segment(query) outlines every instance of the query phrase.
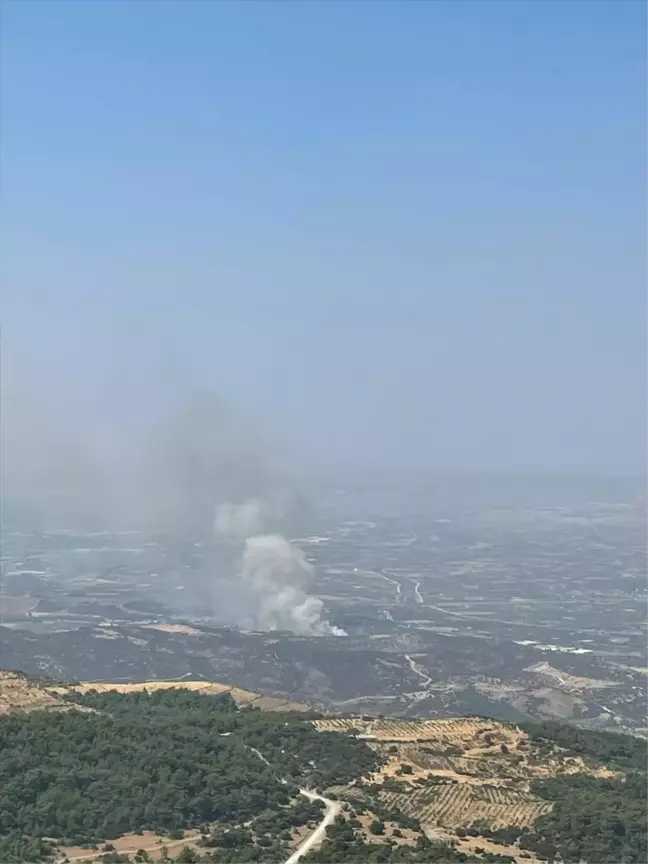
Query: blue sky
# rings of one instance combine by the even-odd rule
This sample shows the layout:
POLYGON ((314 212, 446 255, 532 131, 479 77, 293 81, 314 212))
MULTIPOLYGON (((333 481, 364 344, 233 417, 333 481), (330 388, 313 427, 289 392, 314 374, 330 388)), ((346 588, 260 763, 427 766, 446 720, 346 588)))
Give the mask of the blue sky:
POLYGON ((5 366, 37 381, 61 405, 82 399, 97 422, 144 414, 193 386, 213 386, 239 409, 256 415, 274 437, 322 460, 344 459, 368 465, 623 473, 644 471, 646 421, 646 6, 640 2, 461 2, 127 2, 28 2, 2 7, 2 111, 3 333, 5 366))

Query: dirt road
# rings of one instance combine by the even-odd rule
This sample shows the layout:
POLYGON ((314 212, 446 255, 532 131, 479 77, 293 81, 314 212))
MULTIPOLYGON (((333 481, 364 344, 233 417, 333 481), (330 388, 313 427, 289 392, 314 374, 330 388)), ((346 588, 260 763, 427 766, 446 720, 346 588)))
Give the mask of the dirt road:
POLYGON ((285 864, 296 864, 300 858, 325 839, 327 826, 332 823, 341 810, 341 803, 324 797, 310 790, 301 788, 300 793, 311 800, 319 800, 324 802, 326 808, 324 816, 317 828, 305 839, 286 861, 285 864))
MULTIPOLYGON (((294 864, 313 847, 320 844, 325 838, 327 826, 332 823, 341 810, 341 803, 334 801, 306 788, 300 788, 300 793, 311 801, 319 800, 325 803, 325 813, 320 823, 311 833, 297 848, 284 864, 294 864)), ((256 748, 245 745, 260 759, 268 766, 272 767, 264 755, 256 748)), ((283 778, 277 778, 281 784, 287 784, 287 780, 283 778)))
MULTIPOLYGON (((122 854, 133 855, 141 848, 147 851, 151 858, 155 860, 162 855, 163 846, 167 849, 167 854, 172 857, 180 852, 184 846, 194 846, 200 838, 200 831, 195 831, 178 840, 174 840, 146 831, 141 835, 129 834, 111 841, 116 851, 122 854)), ((101 849, 94 849, 78 847, 60 847, 57 861, 61 862, 65 856, 69 862, 90 861, 98 861, 105 852, 101 849)))

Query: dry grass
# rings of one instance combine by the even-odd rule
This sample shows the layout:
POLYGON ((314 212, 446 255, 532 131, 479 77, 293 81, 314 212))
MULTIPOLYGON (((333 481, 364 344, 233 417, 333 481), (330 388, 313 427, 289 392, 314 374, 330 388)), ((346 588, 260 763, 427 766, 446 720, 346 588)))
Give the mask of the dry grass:
MULTIPOLYGON (((447 838, 455 839, 467 852, 478 846, 486 850, 486 841, 481 838, 461 840, 455 834, 457 828, 469 826, 477 820, 484 820, 495 828, 509 826, 529 826, 540 816, 551 809, 551 804, 531 793, 531 781, 535 778, 586 772, 598 776, 609 776, 614 773, 601 766, 592 768, 579 757, 573 757, 556 747, 550 755, 540 758, 533 743, 523 731, 512 725, 476 718, 452 718, 420 721, 391 719, 365 720, 358 718, 327 718, 313 722, 320 731, 340 731, 356 729, 385 760, 379 771, 364 778, 353 787, 334 789, 340 798, 357 796, 363 787, 371 783, 382 804, 419 820, 429 836, 440 831, 447 838), (412 773, 401 773, 404 764, 412 773)), ((497 851, 511 855, 500 845, 497 851)))
POLYGON ((581 676, 574 676, 552 666, 546 660, 532 665, 525 670, 540 676, 546 679, 554 685, 569 692, 584 693, 591 690, 608 688, 616 686, 615 682, 590 678, 581 676))
POLYGON ((295 702, 279 697, 267 697, 257 693, 217 682, 186 680, 166 681, 157 680, 134 683, 88 682, 68 687, 64 686, 48 688, 49 692, 58 695, 71 691, 82 693, 87 693, 94 690, 100 693, 104 692, 115 691, 120 693, 151 692, 168 689, 184 689, 208 695, 220 695, 228 692, 238 705, 252 705, 266 711, 308 711, 311 707, 303 703, 295 702))
MULTIPOLYGON (((170 857, 174 856, 185 846, 196 847, 201 832, 195 829, 185 832, 184 838, 179 840, 171 840, 155 833, 150 831, 145 831, 141 834, 130 833, 116 839, 109 841, 119 853, 133 855, 140 849, 146 850, 152 860, 163 860, 163 848, 165 847, 170 857)), ((88 847, 59 847, 57 861, 62 862, 66 857, 69 862, 93 861, 98 860, 104 852, 103 845, 96 849, 88 847)))
POLYGON ((75 707, 66 703, 55 694, 51 693, 20 675, 12 672, 0 671, 0 715, 20 711, 47 710, 53 711, 69 710, 75 707))
POLYGON ((428 827, 425 832, 429 839, 454 843, 458 851, 474 855, 477 849, 495 854, 511 856, 521 864, 547 864, 533 854, 527 851, 529 858, 520 859, 520 850, 517 846, 496 842, 484 837, 474 837, 459 838, 453 831, 437 827, 428 827))
POLYGON ((279 697, 269 697, 219 682, 182 680, 178 681, 163 681, 157 680, 134 683, 86 682, 74 685, 39 686, 18 673, 0 671, 0 715, 15 711, 48 710, 91 710, 64 701, 61 697, 70 692, 85 694, 93 690, 100 693, 115 691, 120 693, 149 692, 175 688, 185 689, 208 695, 218 695, 229 693, 239 706, 251 705, 265 711, 281 711, 304 712, 311 710, 309 705, 279 697))
POLYGON ((57 686, 48 688, 52 693, 61 694, 69 692, 75 692, 85 694, 93 690, 100 693, 113 691, 125 694, 144 691, 151 692, 174 688, 180 688, 215 695, 231 691, 231 686, 214 682, 198 681, 170 681, 154 680, 135 683, 86 682, 70 686, 57 686))
POLYGON ((170 633, 179 633, 187 635, 201 635, 202 631, 188 625, 178 624, 143 624, 139 625, 142 629, 150 629, 170 633))
POLYGON ((419 721, 394 719, 364 720, 357 718, 325 718, 314 722, 318 731, 343 731, 356 728, 360 733, 377 741, 394 742, 435 742, 440 748, 457 747, 483 750, 487 748, 479 734, 484 729, 497 744, 515 744, 523 734, 520 730, 497 723, 476 718, 449 718, 419 721))
POLYGON ((376 818, 375 814, 371 812, 367 812, 356 816, 361 827, 359 831, 364 841, 368 843, 383 843, 389 840, 393 841, 396 845, 414 845, 421 833, 419 832, 404 828, 400 829, 401 837, 393 835, 394 830, 399 827, 396 822, 387 821, 383 822, 385 830, 384 834, 380 835, 373 834, 368 828, 376 818))
POLYGON ((458 850, 468 854, 475 854, 476 850, 480 849, 486 852, 501 855, 508 855, 512 857, 521 864, 546 864, 546 862, 536 857, 534 853, 527 852, 529 857, 524 859, 520 858, 520 849, 513 845, 500 844, 483 837, 469 838, 458 839, 457 844, 458 850))

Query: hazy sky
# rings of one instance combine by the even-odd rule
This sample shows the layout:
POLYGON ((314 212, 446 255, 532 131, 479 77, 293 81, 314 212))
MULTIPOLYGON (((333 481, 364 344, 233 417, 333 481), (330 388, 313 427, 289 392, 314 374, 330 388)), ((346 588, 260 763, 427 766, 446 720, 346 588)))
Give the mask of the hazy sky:
POLYGON ((3 3, 1 116, 4 362, 23 388, 27 370, 61 411, 84 395, 86 413, 98 423, 146 413, 187 386, 212 386, 283 440, 322 459, 344 458, 365 464, 624 473, 644 470, 646 428, 646 7, 644 2, 383 2, 72 2, 3 3))

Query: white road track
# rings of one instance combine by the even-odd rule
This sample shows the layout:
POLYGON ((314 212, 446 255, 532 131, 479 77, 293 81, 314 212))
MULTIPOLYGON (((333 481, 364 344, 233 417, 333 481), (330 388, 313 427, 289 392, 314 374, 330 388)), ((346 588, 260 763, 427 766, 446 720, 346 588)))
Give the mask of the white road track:
MULTIPOLYGON (((300 793, 311 801, 320 800, 325 804, 325 813, 320 823, 298 847, 284 864, 294 864, 313 847, 320 844, 326 837, 326 829, 334 820, 341 810, 341 803, 334 801, 306 788, 299 788, 300 793)), ((268 761, 257 748, 246 745, 260 759, 268 766, 272 767, 268 761)), ((288 783, 285 778, 278 778, 283 785, 288 783)))
POLYGON ((401 594, 402 587, 401 583, 397 580, 389 577, 383 572, 379 572, 375 575, 377 575, 396 586, 396 602, 400 603, 402 601, 401 594))
MULTIPOLYGON (((300 793, 312 801, 319 800, 325 803, 325 813, 320 823, 297 848, 286 861, 285 864, 295 864, 315 846, 319 845, 326 838, 326 829, 334 820, 341 810, 341 803, 327 798, 311 790, 300 788, 300 793)), ((188 843, 187 839, 176 841, 167 841, 166 845, 169 850, 182 847, 188 843)), ((73 861, 84 859, 86 861, 99 856, 88 855, 87 851, 82 854, 73 856, 68 860, 73 861)), ((267 764, 265 758, 254 748, 250 748, 267 764)), ((282 778, 281 782, 286 783, 282 778)))
POLYGON ((326 808, 324 816, 317 828, 313 830, 309 836, 304 840, 286 861, 285 864, 295 864, 315 846, 320 844, 325 838, 326 834, 326 828, 332 823, 341 810, 341 804, 318 794, 310 790, 301 788, 300 793, 311 800, 319 800, 324 802, 326 808))
POLYGON ((417 603, 418 603, 422 604, 424 601, 419 589, 420 589, 421 582, 420 581, 416 581, 414 587, 417 603))
POLYGON ((424 673, 418 665, 408 653, 404 655, 407 660, 409 665, 413 672, 423 679, 425 686, 427 686, 432 683, 432 678, 424 673))

